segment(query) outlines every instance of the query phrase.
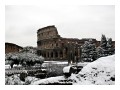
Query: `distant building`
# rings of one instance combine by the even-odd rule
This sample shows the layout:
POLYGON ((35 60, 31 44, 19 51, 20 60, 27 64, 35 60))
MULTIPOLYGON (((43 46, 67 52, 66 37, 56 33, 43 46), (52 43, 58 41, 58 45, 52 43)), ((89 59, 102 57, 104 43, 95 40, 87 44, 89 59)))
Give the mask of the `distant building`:
MULTIPOLYGON (((37 50, 38 55, 43 55, 41 56, 45 57, 46 60, 66 60, 70 59, 75 60, 75 61, 80 59, 81 50, 80 49, 81 45, 85 43, 83 42, 90 40, 88 39, 82 39, 80 40, 76 38, 62 38, 58 33, 57 28, 53 25, 54 26, 49 26, 42 28, 37 31, 37 44, 38 52, 37 50)), ((92 39, 93 42, 96 43, 97 46, 99 43, 96 39, 92 39)))
POLYGON ((5 45, 5 53, 11 53, 18 52, 23 49, 22 47, 15 44, 6 42, 5 45))

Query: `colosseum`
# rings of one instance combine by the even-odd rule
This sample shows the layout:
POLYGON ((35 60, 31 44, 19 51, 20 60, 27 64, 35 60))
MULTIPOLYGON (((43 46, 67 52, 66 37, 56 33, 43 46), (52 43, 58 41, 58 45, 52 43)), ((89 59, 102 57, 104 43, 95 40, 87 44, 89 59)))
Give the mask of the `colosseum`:
MULTIPOLYGON (((85 41, 89 39, 85 39, 69 38, 64 38, 59 35, 57 29, 53 24, 52 26, 48 26, 40 29, 37 31, 37 44, 38 52, 37 50, 38 55, 43 55, 41 56, 45 57, 46 60, 69 60, 71 61, 72 59, 72 62, 76 62, 80 60, 81 53, 81 49, 80 48, 82 44, 84 44, 85 41)), ((99 43, 100 42, 95 39, 92 39, 93 42, 96 43, 97 47, 99 43)))

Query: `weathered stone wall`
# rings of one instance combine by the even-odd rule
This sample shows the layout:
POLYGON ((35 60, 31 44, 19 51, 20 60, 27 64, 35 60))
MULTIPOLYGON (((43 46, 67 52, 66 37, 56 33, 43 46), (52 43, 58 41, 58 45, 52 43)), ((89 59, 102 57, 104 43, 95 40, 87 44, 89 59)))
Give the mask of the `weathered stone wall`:
POLYGON ((58 34, 57 30, 55 26, 47 26, 49 27, 45 27, 41 29, 39 29, 37 33, 38 41, 41 40, 49 39, 53 38, 57 38, 60 37, 58 34))
POLYGON ((18 52, 23 49, 22 48, 22 47, 19 46, 15 44, 11 43, 5 43, 5 53, 10 53, 18 52))
POLYGON ((59 36, 61 35, 59 35, 57 30, 55 26, 47 26, 49 27, 45 27, 38 30, 37 35, 37 42, 38 50, 38 54, 43 56, 47 59, 45 60, 65 60, 65 59, 67 60, 69 56, 68 52, 70 52, 69 49, 69 48, 73 48, 76 55, 76 56, 80 56, 80 49, 75 49, 81 46, 79 44, 78 46, 79 39, 75 39, 71 38, 67 39, 69 38, 63 38, 59 36), (68 45, 71 45, 69 44, 73 45, 72 47, 68 45))
MULTIPOLYGON (((68 60, 72 59, 73 62, 76 62, 73 60, 80 60, 81 51, 80 47, 85 43, 83 42, 90 40, 87 38, 82 39, 72 38, 63 38, 59 36, 61 35, 59 35, 56 27, 54 26, 48 26, 43 28, 42 28, 38 30, 37 35, 37 43, 38 51, 38 55, 43 55, 41 56, 45 57, 46 60, 66 60, 70 59, 68 60)), ((93 43, 97 44, 96 45, 97 48, 100 44, 100 41, 95 40, 97 39, 92 39, 93 43)))

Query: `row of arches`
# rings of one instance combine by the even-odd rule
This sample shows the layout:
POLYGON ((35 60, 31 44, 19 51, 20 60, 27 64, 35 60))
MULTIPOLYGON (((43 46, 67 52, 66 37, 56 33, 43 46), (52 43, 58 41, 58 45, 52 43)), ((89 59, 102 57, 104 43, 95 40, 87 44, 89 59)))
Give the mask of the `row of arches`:
POLYGON ((65 49, 60 49, 46 50, 40 50, 42 51, 39 50, 38 54, 43 56, 43 58, 44 56, 46 60, 61 60, 59 59, 68 60, 72 61, 70 60, 75 61, 79 59, 80 59, 80 49, 76 49, 72 50, 71 48, 70 50, 67 48, 63 48, 65 49))
POLYGON ((66 59, 67 57, 67 52, 68 54, 67 50, 63 49, 64 50, 48 50, 44 51, 46 50, 42 51, 39 51, 38 54, 41 55, 47 59, 66 59))

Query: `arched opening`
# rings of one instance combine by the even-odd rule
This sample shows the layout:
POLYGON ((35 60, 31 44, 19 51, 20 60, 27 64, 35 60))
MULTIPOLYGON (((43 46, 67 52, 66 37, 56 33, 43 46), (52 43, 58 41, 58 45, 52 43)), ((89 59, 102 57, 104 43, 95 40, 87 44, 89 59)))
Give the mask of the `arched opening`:
POLYGON ((77 56, 77 51, 75 51, 75 56, 77 56))
POLYGON ((58 52, 55 52, 55 56, 57 59, 58 55, 58 52))
POLYGON ((53 52, 51 52, 51 58, 53 58, 53 52))
POLYGON ((47 53, 48 55, 48 59, 49 57, 49 52, 47 53))
POLYGON ((65 49, 67 55, 68 51, 68 48, 67 47, 65 49))
POLYGON ((46 57, 46 54, 44 52, 44 57, 46 57))
POLYGON ((60 58, 63 58, 63 53, 64 52, 60 51, 60 58))

